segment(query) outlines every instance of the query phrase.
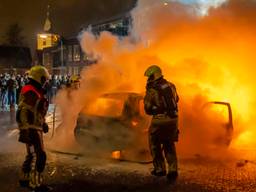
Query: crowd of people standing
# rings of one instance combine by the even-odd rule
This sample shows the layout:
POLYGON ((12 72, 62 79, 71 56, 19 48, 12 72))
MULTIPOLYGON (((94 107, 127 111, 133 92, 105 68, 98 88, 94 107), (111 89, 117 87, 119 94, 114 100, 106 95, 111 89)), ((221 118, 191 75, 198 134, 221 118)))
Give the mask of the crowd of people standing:
MULTIPOLYGON (((15 75, 4 73, 5 74, 0 74, 0 108, 15 108, 15 106, 19 104, 18 103, 20 92, 22 87, 28 83, 28 76, 27 74, 21 75, 22 74, 15 75)), ((70 82, 71 77, 68 75, 52 75, 48 85, 46 88, 47 90, 47 97, 50 102, 52 102, 53 98, 55 97, 58 90, 62 88, 67 86, 70 82)))
POLYGON ((7 106, 14 107, 17 103, 19 95, 19 93, 21 89, 26 83, 28 79, 27 79, 26 75, 22 76, 23 75, 13 75, 5 73, 0 75, 0 104, 1 108, 6 108, 7 106))

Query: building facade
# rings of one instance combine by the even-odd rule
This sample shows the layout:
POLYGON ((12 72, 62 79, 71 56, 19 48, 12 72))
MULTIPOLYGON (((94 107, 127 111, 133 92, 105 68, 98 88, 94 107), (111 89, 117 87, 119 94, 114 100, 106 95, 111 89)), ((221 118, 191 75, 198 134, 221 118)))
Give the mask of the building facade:
POLYGON ((91 28, 91 30, 95 35, 99 35, 101 33, 99 32, 106 31, 111 32, 111 33, 120 37, 123 37, 128 35, 129 34, 129 30, 132 24, 132 19, 130 15, 131 14, 122 14, 124 15, 120 15, 107 19, 109 20, 104 20, 98 23, 91 25, 89 25, 89 28, 91 28))
POLYGON ((42 64, 53 74, 61 74, 78 75, 82 69, 83 67, 88 66, 96 62, 92 59, 88 59, 90 58, 83 52, 79 43, 77 39, 75 38, 71 38, 66 40, 62 38, 57 46, 47 48, 43 49, 43 51, 42 64))
POLYGON ((40 50, 41 51, 46 48, 55 46, 57 45, 60 38, 60 36, 56 34, 50 33, 41 33, 37 35, 37 50, 40 50))
MULTIPOLYGON (((83 52, 81 48, 80 43, 76 37, 67 38, 59 37, 58 42, 55 46, 46 47, 42 49, 42 58, 41 63, 53 74, 61 74, 78 75, 83 68, 91 65, 97 62, 96 60, 89 55, 83 52)), ((90 30, 97 36, 103 31, 108 31, 117 36, 121 38, 129 34, 129 29, 132 23, 130 15, 123 15, 103 21, 96 24, 90 25, 86 27, 82 27, 82 30, 90 30)))

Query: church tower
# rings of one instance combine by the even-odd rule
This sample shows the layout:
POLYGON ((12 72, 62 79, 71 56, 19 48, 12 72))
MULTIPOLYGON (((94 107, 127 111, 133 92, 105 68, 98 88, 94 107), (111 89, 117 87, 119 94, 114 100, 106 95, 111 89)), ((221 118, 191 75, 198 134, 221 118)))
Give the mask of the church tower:
POLYGON ((50 12, 50 5, 48 5, 47 8, 47 14, 45 15, 47 15, 44 26, 44 32, 49 32, 51 29, 50 12))
POLYGON ((46 19, 44 24, 43 31, 42 33, 37 34, 37 50, 41 51, 45 48, 52 47, 58 44, 60 37, 59 35, 53 33, 52 30, 52 23, 50 19, 50 5, 48 5, 47 8, 46 19))

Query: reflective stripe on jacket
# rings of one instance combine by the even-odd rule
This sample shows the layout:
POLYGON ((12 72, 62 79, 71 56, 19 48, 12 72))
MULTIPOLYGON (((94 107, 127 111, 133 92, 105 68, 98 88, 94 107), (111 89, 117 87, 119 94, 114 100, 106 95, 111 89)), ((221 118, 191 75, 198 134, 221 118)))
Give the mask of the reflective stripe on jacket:
POLYGON ((20 130, 29 129, 35 129, 41 131, 42 131, 42 126, 45 121, 45 111, 39 107, 45 99, 43 93, 42 93, 36 89, 33 85, 25 85, 22 89, 21 91, 19 103, 17 113, 17 120, 19 127, 20 130))

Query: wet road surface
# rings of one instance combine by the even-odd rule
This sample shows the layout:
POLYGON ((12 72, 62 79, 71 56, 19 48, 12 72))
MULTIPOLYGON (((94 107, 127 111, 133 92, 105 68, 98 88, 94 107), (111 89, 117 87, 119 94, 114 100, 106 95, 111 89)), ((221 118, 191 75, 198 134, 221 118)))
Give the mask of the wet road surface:
MULTIPOLYGON (((157 178, 150 175, 151 164, 140 164, 136 163, 122 162, 105 157, 93 157, 89 155, 79 156, 52 153, 48 149, 47 153, 48 157, 45 175, 45 181, 52 187, 55 192, 71 191, 78 192, 91 191, 95 192, 125 191, 144 192, 158 191, 195 192, 208 191, 217 192, 221 191, 242 192, 256 192, 256 150, 242 151, 243 155, 237 158, 232 158, 224 160, 215 160, 197 155, 189 157, 180 157, 179 162, 179 177, 176 183, 171 185, 167 183, 165 177, 157 178)), ((0 192, 24 192, 29 190, 20 188, 18 184, 20 169, 25 154, 24 146, 16 141, 16 138, 7 134, 8 130, 12 130, 16 125, 10 120, 14 118, 6 114, 0 113, 0 125, 1 129, 0 146, 0 192)))
MULTIPOLYGON (((48 152, 48 161, 45 173, 45 180, 56 192, 67 191, 143 191, 212 191, 216 192, 221 191, 232 191, 236 192, 249 191, 255 191, 256 187, 256 164, 234 161, 224 162, 201 158, 185 159, 180 160, 179 178, 175 184, 171 185, 167 183, 164 177, 158 178, 151 176, 149 172, 151 165, 145 165, 114 161, 116 160, 110 160, 85 157, 78 157, 55 154, 48 152)), ((14 153, 6 153, 0 155, 0 184, 2 192, 29 191, 20 188, 18 184, 18 177, 23 157, 22 154, 14 153)))

